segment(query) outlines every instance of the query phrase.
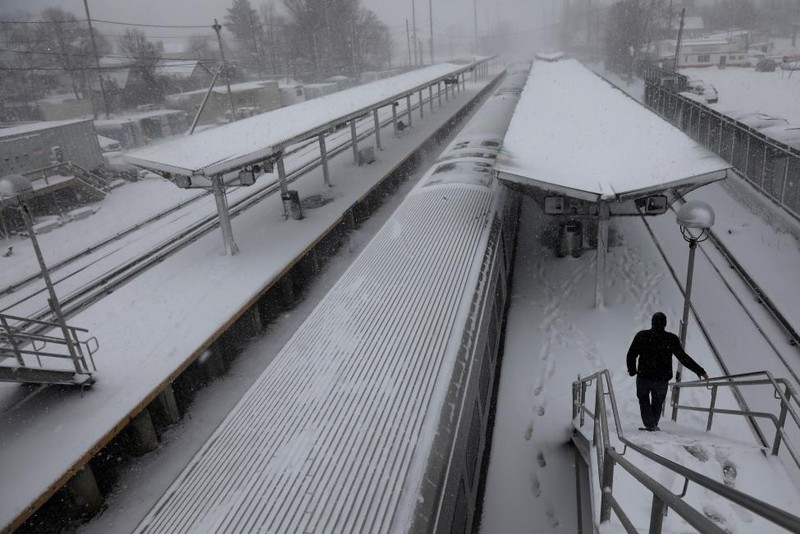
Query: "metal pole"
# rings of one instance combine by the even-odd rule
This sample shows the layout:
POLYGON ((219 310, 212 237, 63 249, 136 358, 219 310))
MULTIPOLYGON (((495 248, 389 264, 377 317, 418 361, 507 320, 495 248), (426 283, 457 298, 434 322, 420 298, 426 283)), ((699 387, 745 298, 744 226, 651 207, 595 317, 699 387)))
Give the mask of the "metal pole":
POLYGON ((326 186, 331 187, 329 172, 327 153, 324 134, 319 134, 318 139, 320 150, 322 167, 323 171, 323 176, 324 182, 326 186))
POLYGON ((598 215, 599 221, 598 225, 597 246, 596 274, 595 293, 595 308, 602 308, 604 305, 603 294, 608 235, 610 214, 610 208, 606 202, 598 202, 598 215))
POLYGON ((350 123, 351 137, 351 142, 354 160, 355 165, 359 165, 358 154, 358 144, 356 128, 356 119, 351 119, 350 123))
POLYGON ((109 110, 107 98, 104 87, 104 84, 100 68, 99 60, 93 28, 88 5, 88 0, 84 0, 84 4, 88 25, 90 32, 90 37, 93 49, 95 60, 104 106, 104 110, 106 119, 109 119, 109 110))
POLYGON ((424 117, 424 102, 422 90, 419 90, 418 96, 419 98, 419 104, 420 118, 423 119, 424 117))
POLYGON ((440 107, 442 106, 441 93, 441 82, 437 82, 437 93, 438 103, 440 107))
POLYGON ((433 100, 433 96, 432 85, 430 85, 429 88, 429 99, 430 111, 432 114, 434 109, 433 100))
MULTIPOLYGON (((681 347, 685 349, 686 340, 688 325, 688 320, 691 303, 691 295, 695 254, 697 246, 697 239, 690 239, 689 244, 689 257, 687 271, 686 284, 684 296, 683 312, 680 327, 679 335, 681 347)), ((681 390, 677 387, 673 387, 672 400, 673 407, 671 417, 672 421, 677 421, 679 394, 681 390)), ((677 367, 675 378, 676 385, 681 382, 681 378, 683 366, 679 361, 677 367)))
POLYGON ((232 116, 232 122, 236 122, 236 117, 235 106, 230 85, 230 74, 224 54, 223 44, 221 38, 221 29, 222 27, 215 18, 212 28, 216 32, 220 54, 225 72, 225 78, 232 116))
POLYGON ((286 179, 286 173, 284 161, 282 155, 277 162, 277 166, 279 181, 280 190, 282 195, 288 192, 288 189, 286 179))
POLYGON ((220 226, 223 236, 226 255, 232 256, 240 251, 234 241, 224 186, 222 176, 216 175, 211 178, 212 184, 212 189, 215 199, 220 220, 220 226))
POLYGON ((204 97, 194 118, 188 135, 192 135, 195 129, 201 115, 206 105, 218 77, 222 70, 223 66, 220 66, 217 71, 212 78, 210 85, 204 97))
POLYGON ((408 126, 411 127, 412 125, 412 111, 411 98, 410 94, 406 96, 407 110, 408 126))
POLYGON ((376 141, 376 146, 378 150, 383 150, 381 143, 380 130, 381 129, 379 119, 378 110, 377 108, 373 110, 374 126, 376 141))
POLYGON ((397 119, 397 102, 393 102, 392 106, 393 124, 394 134, 396 138, 398 136, 397 119))
POLYGON ((73 342, 72 335, 67 326, 51 279, 40 248, 37 240, 28 206, 20 200, 20 205, 24 221, 32 243, 49 295, 49 305, 64 336, 70 356, 73 362, 76 372, 82 374, 88 372, 80 364, 80 359, 75 350, 73 342))

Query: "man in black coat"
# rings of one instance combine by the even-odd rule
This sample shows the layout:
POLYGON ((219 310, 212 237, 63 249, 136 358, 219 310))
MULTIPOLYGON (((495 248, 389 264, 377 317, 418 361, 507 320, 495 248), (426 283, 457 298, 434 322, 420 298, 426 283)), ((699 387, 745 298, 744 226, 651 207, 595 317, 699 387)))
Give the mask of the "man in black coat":
POLYGON ((699 365, 683 350, 678 337, 674 334, 666 331, 667 318, 663 313, 657 312, 652 316, 651 329, 639 331, 635 336, 627 354, 627 368, 630 376, 637 376, 637 395, 639 402, 642 421, 645 426, 641 430, 656 431, 660 430, 658 425, 667 391, 669 380, 673 377, 672 360, 673 354, 686 367, 694 372, 702 379, 708 379, 705 370, 699 365))

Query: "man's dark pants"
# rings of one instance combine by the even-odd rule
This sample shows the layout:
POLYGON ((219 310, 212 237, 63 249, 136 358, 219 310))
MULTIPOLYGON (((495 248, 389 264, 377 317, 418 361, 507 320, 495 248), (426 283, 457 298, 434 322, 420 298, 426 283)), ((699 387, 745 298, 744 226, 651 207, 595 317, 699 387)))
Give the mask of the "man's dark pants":
POLYGON ((657 426, 660 419, 668 388, 668 381, 648 379, 637 377, 637 395, 639 402, 642 421, 646 428, 653 428, 657 426))

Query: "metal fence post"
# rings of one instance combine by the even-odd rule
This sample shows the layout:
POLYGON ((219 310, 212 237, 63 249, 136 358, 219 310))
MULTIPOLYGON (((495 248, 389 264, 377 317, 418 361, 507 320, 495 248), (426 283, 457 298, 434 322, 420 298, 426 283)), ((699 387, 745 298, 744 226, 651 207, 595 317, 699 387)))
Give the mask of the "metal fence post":
POLYGON ((651 534, 660 534, 662 531, 663 521, 665 509, 665 503, 654 493, 651 510, 651 516, 649 532, 651 534))
POLYGON ((600 513, 600 522, 602 523, 610 520, 612 507, 613 479, 615 462, 611 455, 606 451, 604 456, 602 477, 600 513))
POLYGON ((707 432, 711 430, 716 400, 718 386, 712 386, 712 390, 710 406, 709 413, 706 430, 707 432))
POLYGON ((791 391, 787 384, 784 392, 787 402, 785 403, 781 400, 781 411, 776 426, 776 433, 772 449, 772 455, 777 455, 779 451, 781 440, 781 436, 788 410, 788 405, 791 400, 791 391))
POLYGON ((3 329, 8 337, 8 340, 11 345, 12 349, 14 353, 18 363, 21 367, 25 367, 25 363, 21 353, 19 349, 17 341, 10 326, 4 317, 0 315, 0 324, 2 324, 3 329))

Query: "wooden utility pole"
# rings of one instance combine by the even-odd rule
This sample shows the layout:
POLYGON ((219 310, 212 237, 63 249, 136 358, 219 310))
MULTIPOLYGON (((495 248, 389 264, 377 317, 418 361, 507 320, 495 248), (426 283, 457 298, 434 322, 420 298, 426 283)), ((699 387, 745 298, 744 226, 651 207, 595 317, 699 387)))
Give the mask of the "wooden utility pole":
POLYGON ((232 116, 232 122, 237 121, 234 101, 230 85, 230 72, 225 58, 223 46, 221 38, 221 31, 222 27, 215 17, 212 27, 216 33, 222 62, 225 73, 226 86, 230 104, 232 116))
POLYGON ((434 50, 433 27, 433 17, 432 0, 429 0, 429 8, 430 30, 430 49, 431 65, 433 65, 435 61, 434 58, 434 50))
POLYGON ((685 7, 681 11, 681 15, 679 28, 677 38, 673 69, 676 73, 678 70, 678 66, 680 50, 684 25, 685 13, 685 7))
POLYGON ((411 41, 410 34, 409 23, 407 18, 406 20, 407 41, 408 45, 408 60, 409 68, 412 64, 411 41))
POLYGON ((420 52, 418 46, 418 42, 416 30, 416 19, 415 0, 412 0, 412 34, 414 46, 414 51, 415 65, 417 65, 417 60, 420 56, 420 52))
MULTIPOLYGON (((99 82, 104 105, 105 118, 109 119, 109 109, 106 94, 104 88, 104 84, 100 67, 98 54, 88 4, 88 0, 83 0, 88 24, 90 32, 90 36, 93 49, 99 82)), ((94 118, 96 118, 96 114, 93 106, 93 112, 94 118)), ((91 94, 91 87, 89 87, 90 96, 91 94)))

